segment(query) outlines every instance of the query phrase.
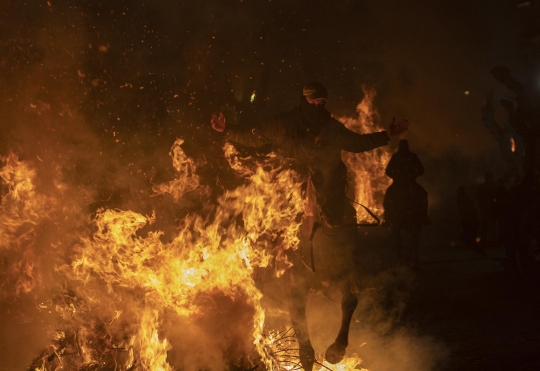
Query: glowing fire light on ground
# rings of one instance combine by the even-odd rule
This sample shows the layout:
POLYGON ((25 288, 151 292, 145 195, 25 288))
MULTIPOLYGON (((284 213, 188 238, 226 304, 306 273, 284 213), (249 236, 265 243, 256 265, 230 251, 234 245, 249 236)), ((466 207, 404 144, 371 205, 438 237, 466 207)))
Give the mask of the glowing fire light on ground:
MULTIPOLYGON (((0 252, 19 256, 3 274, 2 296, 14 296, 36 292, 55 292, 39 306, 55 314, 56 322, 50 333, 51 343, 33 362, 30 369, 43 371, 70 370, 172 370, 167 353, 175 349, 175 342, 163 336, 162 325, 171 315, 194 322, 214 307, 218 296, 234 302, 242 302, 251 312, 251 342, 258 356, 247 361, 252 367, 261 361, 268 370, 300 370, 293 333, 265 328, 265 312, 261 305, 262 294, 253 278, 255 269, 270 269, 277 278, 291 265, 284 252, 298 247, 298 228, 304 208, 300 177, 273 155, 261 160, 242 158, 232 146, 226 145, 224 152, 231 166, 246 178, 243 185, 224 194, 198 213, 188 214, 181 222, 173 239, 165 243, 162 231, 151 229, 156 217, 129 211, 100 209, 92 220, 82 211, 91 198, 84 191, 78 200, 68 196, 69 186, 55 180, 49 194, 36 188, 37 176, 31 162, 20 161, 12 154, 1 159, 2 196, 0 214, 0 252), (41 226, 48 223, 59 226, 55 237, 49 241, 43 254, 37 249, 41 226), (54 282, 45 283, 40 278, 50 265, 55 268, 47 272, 54 282)), ((359 155, 344 154, 350 170, 355 172, 356 200, 379 211, 383 199, 370 196, 373 188, 385 189, 384 168, 390 155, 385 149, 371 153, 359 155)), ((194 194, 208 195, 210 190, 199 182, 196 163, 182 152, 182 140, 176 140, 170 152, 177 175, 176 180, 152 187, 156 195, 170 195, 176 201, 194 194)), ((350 129, 365 132, 377 130, 372 102, 374 94, 366 90, 366 99, 358 106, 359 118, 342 120, 350 129)), ((358 369, 360 358, 350 357, 335 365, 322 364, 321 369, 344 370, 358 369)))

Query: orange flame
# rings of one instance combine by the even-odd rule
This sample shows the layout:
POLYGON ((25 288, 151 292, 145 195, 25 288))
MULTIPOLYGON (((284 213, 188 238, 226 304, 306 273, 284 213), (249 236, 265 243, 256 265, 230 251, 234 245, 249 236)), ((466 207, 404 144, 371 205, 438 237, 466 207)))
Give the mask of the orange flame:
POLYGON ((181 147, 184 141, 181 139, 177 139, 173 145, 169 154, 173 160, 173 166, 179 174, 179 177, 168 183, 156 185, 152 188, 156 195, 168 193, 172 195, 176 202, 184 195, 201 187, 199 182, 200 180, 196 172, 196 164, 192 159, 186 156, 181 147))
MULTIPOLYGON (((211 217, 192 214, 183 220, 176 237, 168 244, 160 240, 161 232, 150 232, 145 238, 138 236, 140 229, 154 220, 132 211, 102 210, 94 220, 97 230, 91 237, 83 237, 75 249, 75 255, 70 266, 61 266, 61 270, 71 281, 83 283, 77 287, 77 292, 91 308, 90 312, 101 313, 101 318, 109 318, 113 321, 124 321, 128 313, 122 313, 124 302, 134 303, 132 310, 138 311, 138 334, 132 335, 136 358, 153 370, 164 370, 170 367, 166 362, 167 341, 158 339, 157 332, 164 309, 171 309, 180 316, 193 317, 204 311, 204 302, 196 299, 219 292, 231 298, 242 298, 254 309, 253 328, 253 341, 262 359, 266 363, 263 340, 264 311, 260 303, 262 295, 256 286, 253 277, 254 267, 265 267, 274 262, 277 276, 289 265, 282 251, 297 248, 298 242, 299 214, 304 210, 297 175, 292 171, 279 166, 269 171, 258 165, 252 173, 244 168, 244 174, 250 174, 245 185, 226 193, 219 199, 211 217), (136 303, 135 297, 143 294, 144 303, 136 303)), ((178 139, 171 152, 179 178, 167 184, 154 187, 157 192, 174 194, 175 198, 199 186, 192 162, 186 157, 181 149, 182 142, 178 139)), ((235 165, 239 170, 246 159, 242 159, 235 165)), ((228 148, 228 153, 234 157, 234 151, 228 148)))
MULTIPOLYGON (((383 200, 385 191, 391 183, 391 179, 385 175, 385 169, 392 155, 389 148, 385 146, 363 153, 357 153, 343 152, 342 157, 348 168, 350 175, 352 175, 354 187, 354 198, 355 202, 363 204, 372 210, 377 214, 381 214, 383 210, 383 200)), ((358 114, 357 118, 352 118, 344 117, 338 118, 348 129, 362 134, 384 130, 377 122, 379 121, 379 116, 374 107, 373 101, 376 95, 376 91, 365 86, 361 86, 365 96, 362 101, 358 104, 356 109, 358 114)), ((356 203, 357 215, 358 220, 362 220, 367 217, 366 212, 356 203)))
MULTIPOLYGON (((14 154, 1 159, 5 165, 0 170, 3 194, 0 212, 0 251, 12 251, 20 257, 21 264, 12 266, 20 280, 17 284, 17 293, 33 291, 40 283, 40 255, 34 247, 40 236, 36 228, 46 222, 63 226, 62 240, 48 244, 52 251, 64 247, 65 256, 53 258, 58 286, 62 287, 61 299, 51 299, 43 308, 54 310, 60 321, 51 345, 32 366, 34 370, 79 369, 93 365, 111 364, 117 369, 171 370, 166 354, 174 345, 159 332, 167 312, 190 320, 205 314, 210 299, 218 293, 234 300, 242 300, 253 310, 252 341, 262 361, 269 370, 290 369, 294 363, 280 362, 270 356, 269 347, 276 345, 272 332, 264 331, 265 313, 261 304, 262 294, 255 284, 254 273, 256 269, 271 267, 275 276, 281 275, 293 264, 287 260, 286 251, 299 247, 298 233, 304 206, 299 176, 272 154, 264 159, 241 158, 232 145, 226 145, 223 150, 231 166, 245 178, 243 185, 220 196, 214 205, 208 205, 201 214, 188 214, 181 222, 173 239, 165 243, 161 230, 148 231, 156 216, 145 216, 130 210, 99 210, 93 221, 93 233, 88 233, 85 216, 76 202, 70 203, 65 195, 68 186, 56 181, 51 195, 45 195, 36 189, 37 172, 29 162, 19 161, 14 154)), ((382 189, 387 152, 379 151, 372 154, 343 154, 349 166, 356 175, 356 200, 373 208, 383 202, 370 197, 372 185, 382 189)), ((170 153, 178 176, 175 180, 152 187, 156 195, 170 195, 177 201, 193 193, 204 194, 210 191, 199 182, 196 162, 186 156, 181 147, 183 141, 179 139, 174 144, 170 153)), ((372 106, 373 95, 366 90, 366 98, 358 105, 359 118, 341 120, 352 130, 373 131, 376 116, 372 106)))
POLYGON ((39 283, 41 279, 40 258, 43 252, 39 245, 40 239, 47 232, 43 225, 57 218, 63 218, 78 210, 71 202, 62 199, 63 185, 57 182, 53 184, 52 196, 47 196, 36 190, 37 171, 27 161, 19 161, 15 154, 11 153, 0 159, 4 166, 0 170, 0 190, 2 190, 0 205, 0 249, 5 255, 6 260, 12 262, 0 274, 0 294, 7 295, 11 293, 17 295, 31 292, 39 283))
POLYGON ((345 356, 339 363, 335 364, 331 364, 325 361, 322 367, 319 368, 318 371, 357 371, 355 370, 364 371, 369 371, 359 365, 363 361, 354 353, 351 357, 345 356))

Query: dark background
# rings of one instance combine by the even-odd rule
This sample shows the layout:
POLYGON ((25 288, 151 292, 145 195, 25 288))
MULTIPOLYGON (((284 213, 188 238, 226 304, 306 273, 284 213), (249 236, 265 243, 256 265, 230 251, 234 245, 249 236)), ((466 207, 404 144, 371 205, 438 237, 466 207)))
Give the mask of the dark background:
MULTIPOLYGON (((406 137, 427 168, 420 181, 429 192, 433 224, 429 238, 449 242, 459 239, 454 193, 460 184, 473 190, 488 169, 501 178, 507 169, 496 143, 480 120, 480 111, 485 94, 493 89, 495 101, 514 96, 491 77, 489 69, 497 65, 508 65, 516 77, 527 85, 540 87, 539 1, 503 0, 339 0, 240 0, 162 1, 106 0, 18 1, 4 0, 0 5, 0 156, 13 151, 22 159, 34 162, 44 180, 56 168, 62 168, 63 180, 71 184, 95 188, 92 211, 101 206, 127 208, 148 214, 153 210, 147 196, 149 186, 175 177, 168 153, 177 136, 185 139, 184 148, 189 155, 208 163, 207 182, 219 179, 226 186, 227 174, 220 173, 222 137, 209 124, 211 113, 246 99, 256 90, 257 118, 264 118, 292 108, 298 101, 302 84, 317 79, 330 90, 328 109, 336 115, 355 116, 355 107, 363 98, 362 85, 377 92, 374 104, 379 114, 382 128, 394 117, 408 119, 411 127, 406 137)), ((502 125, 507 117, 496 103, 496 119, 502 125)), ((453 319, 444 323, 453 328, 459 317, 443 317, 453 319)), ((495 282, 482 278, 480 286, 495 282)), ((442 334, 449 329, 442 324, 438 331, 442 334)), ((452 306, 453 298, 439 302, 452 306)), ((447 290, 458 296, 454 285, 447 290)), ((495 319, 504 321, 505 312, 495 319)))

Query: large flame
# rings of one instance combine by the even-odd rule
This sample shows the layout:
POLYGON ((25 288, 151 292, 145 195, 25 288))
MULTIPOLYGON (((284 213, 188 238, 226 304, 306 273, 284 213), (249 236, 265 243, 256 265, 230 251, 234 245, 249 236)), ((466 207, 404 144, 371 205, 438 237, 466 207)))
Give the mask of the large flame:
MULTIPOLYGON (((159 333, 166 311, 172 311, 178 316, 193 318, 203 315, 213 296, 218 293, 234 300, 242 300, 253 309, 252 340, 263 362, 272 367, 265 350, 264 311, 260 303, 262 296, 253 279, 254 269, 268 267, 272 261, 276 276, 290 265, 283 251, 297 248, 299 222, 303 207, 298 178, 293 171, 279 166, 272 156, 264 168, 256 165, 243 186, 223 194, 214 205, 200 214, 190 214, 182 222, 173 241, 162 242, 162 231, 150 231, 143 237, 141 229, 152 224, 154 218, 131 211, 100 210, 93 221, 95 231, 89 235, 79 233, 78 242, 70 248, 66 263, 58 264, 57 273, 66 290, 62 299, 43 304, 44 309, 54 308, 59 318, 52 345, 32 364, 35 370, 83 369, 111 364, 124 371, 140 367, 146 370, 168 370, 167 352, 173 346, 159 333)), ((54 199, 37 192, 34 185, 36 174, 29 163, 18 161, 15 155, 9 155, 0 174, 7 192, 2 201, 1 228, 3 250, 18 248, 28 254, 28 246, 35 238, 32 227, 59 215, 41 212, 54 204, 54 199), (23 233, 19 232, 27 223, 31 226, 23 233)), ((153 187, 157 193, 170 193, 177 199, 200 187, 194 163, 181 151, 182 140, 178 140, 170 152, 179 177, 171 182, 153 187)), ((34 258, 29 255, 23 282, 19 284, 26 293, 35 287, 34 258)), ((228 148, 228 154, 236 156, 234 150, 228 148)))
MULTIPOLYGON (((37 186, 38 173, 31 161, 20 161, 13 153, 1 159, 3 166, 0 170, 2 196, 0 214, 0 251, 13 255, 9 268, 3 272, 2 296, 19 295, 36 291, 53 293, 38 306, 55 314, 57 321, 51 329, 51 343, 34 361, 30 369, 44 371, 106 369, 127 370, 171 370, 167 355, 176 345, 162 332, 163 324, 173 316, 195 322, 214 307, 219 297, 225 297, 250 309, 251 341, 259 357, 247 359, 251 366, 261 361, 268 370, 300 369, 292 335, 284 344, 282 333, 265 327, 265 313, 261 303, 262 295, 254 278, 256 269, 266 269, 279 278, 292 264, 287 258, 287 251, 299 247, 298 233, 304 206, 299 176, 272 153, 263 159, 243 158, 232 145, 226 145, 223 150, 231 166, 244 178, 243 185, 222 194, 217 200, 186 216, 177 227, 174 237, 166 240, 163 232, 155 228, 156 215, 145 215, 129 210, 100 209, 91 220, 83 210, 90 202, 90 192, 72 189, 61 181, 60 171, 55 172, 48 187, 41 189, 37 186), (46 267, 54 267, 46 273, 52 278, 46 282, 40 279, 46 267), (56 235, 39 242, 44 230, 56 235)), ((351 172, 355 174, 355 200, 377 210, 381 209, 382 195, 371 196, 374 188, 381 192, 389 184, 383 173, 390 154, 382 149, 363 154, 343 154, 351 172)), ((170 153, 177 175, 175 180, 153 186, 154 196, 169 194, 175 202, 186 197, 204 197, 209 195, 209 188, 201 184, 197 172, 197 163, 184 154, 181 138, 174 143, 170 153)), ((365 90, 366 97, 357 107, 359 117, 340 119, 351 129, 360 132, 377 131, 376 114, 372 107, 373 92, 365 90)), ((347 370, 356 368, 360 359, 348 358, 332 369, 347 370)))
MULTIPOLYGON (((381 214, 383 210, 383 200, 385 191, 391 183, 391 179, 385 175, 385 169, 392 155, 390 150, 387 146, 363 153, 357 153, 343 152, 342 157, 348 168, 351 176, 353 185, 355 206, 357 210, 357 217, 359 221, 370 218, 358 204, 363 204, 372 210, 377 214, 381 214)), ((346 117, 339 117, 338 120, 342 122, 347 128, 361 134, 375 132, 384 130, 379 124, 379 116, 374 107, 375 90, 362 86, 364 97, 362 101, 357 105, 356 109, 358 116, 354 118, 346 117)))

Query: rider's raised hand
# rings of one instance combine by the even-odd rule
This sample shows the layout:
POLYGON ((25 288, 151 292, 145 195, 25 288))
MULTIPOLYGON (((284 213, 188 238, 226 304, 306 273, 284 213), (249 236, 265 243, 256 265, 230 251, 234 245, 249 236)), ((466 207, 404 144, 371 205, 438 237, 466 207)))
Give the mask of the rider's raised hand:
POLYGON ((226 120, 224 115, 223 112, 219 112, 219 114, 213 114, 211 120, 211 124, 213 129, 219 132, 224 132, 226 127, 226 120))
POLYGON ((399 136, 406 131, 407 131, 409 124, 407 120, 406 119, 402 119, 398 122, 396 124, 395 116, 388 127, 388 128, 386 132, 388 137, 392 139, 399 136))

